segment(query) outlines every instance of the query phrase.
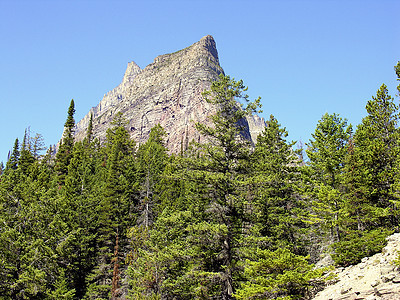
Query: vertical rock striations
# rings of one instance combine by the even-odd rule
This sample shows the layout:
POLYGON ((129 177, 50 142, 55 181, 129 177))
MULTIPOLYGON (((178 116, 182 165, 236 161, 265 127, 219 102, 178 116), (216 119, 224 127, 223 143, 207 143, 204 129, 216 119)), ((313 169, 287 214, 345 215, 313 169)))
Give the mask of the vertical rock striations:
MULTIPOLYGON (((151 128, 158 124, 164 127, 167 133, 167 145, 171 152, 179 153, 181 146, 193 139, 202 140, 195 128, 195 122, 206 122, 209 115, 213 112, 214 108, 204 100, 201 94, 204 90, 209 89, 211 82, 217 79, 219 75, 224 72, 219 63, 218 54, 214 39, 210 36, 205 36, 198 42, 189 47, 171 54, 160 55, 150 64, 142 70, 133 62, 129 62, 121 84, 106 94, 97 106, 92 108, 88 114, 76 125, 75 134, 76 140, 82 140, 85 136, 91 113, 93 116, 93 135, 103 141, 107 130, 116 112, 122 112, 125 119, 129 122, 127 126, 132 138, 139 144, 144 143, 147 139, 151 128)), ((264 126, 264 121, 256 115, 245 120, 247 130, 244 134, 255 142, 255 138, 264 126)))

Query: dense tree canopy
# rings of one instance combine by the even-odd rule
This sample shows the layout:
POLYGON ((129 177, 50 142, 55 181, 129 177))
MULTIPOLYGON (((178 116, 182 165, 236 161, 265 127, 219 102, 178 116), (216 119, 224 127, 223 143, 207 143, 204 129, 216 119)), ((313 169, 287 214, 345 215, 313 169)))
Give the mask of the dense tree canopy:
MULTIPOLYGON (((204 100, 214 105, 215 112, 205 124, 195 124, 204 141, 187 143, 179 154, 170 154, 165 145, 166 131, 159 125, 154 126, 146 143, 138 145, 130 137, 123 114, 117 112, 103 142, 96 139, 93 133, 93 115, 90 120, 85 140, 74 141, 74 100, 70 104, 62 138, 54 156, 51 148, 43 155, 43 138, 38 134, 32 137, 28 128, 21 141, 17 138, 5 166, 0 164, 0 299, 188 299, 309 299, 324 283, 326 268, 315 269, 312 263, 318 261, 322 252, 331 255, 337 266, 358 263, 363 256, 370 255, 382 249, 387 235, 399 228, 400 183, 399 108, 384 84, 366 105, 367 115, 354 131, 348 121, 335 113, 323 115, 306 147, 306 158, 293 149, 295 142, 287 141, 288 132, 272 114, 253 145, 246 137, 246 117, 260 109, 260 98, 249 102, 244 83, 222 75, 203 94, 204 100)), ((394 69, 400 79, 400 63, 394 69)))

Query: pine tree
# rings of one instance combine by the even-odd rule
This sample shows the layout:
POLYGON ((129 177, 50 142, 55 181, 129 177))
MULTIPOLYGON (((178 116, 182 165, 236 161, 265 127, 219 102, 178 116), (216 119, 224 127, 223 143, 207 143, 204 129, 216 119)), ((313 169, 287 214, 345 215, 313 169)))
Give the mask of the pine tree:
POLYGON ((340 238, 339 224, 343 207, 345 189, 344 180, 344 169, 346 156, 349 150, 349 144, 352 134, 352 126, 347 124, 347 120, 342 118, 336 114, 326 114, 319 121, 310 141, 307 145, 308 149, 306 151, 309 161, 306 168, 306 172, 310 175, 307 178, 308 185, 312 188, 308 191, 314 201, 314 210, 321 220, 320 225, 326 224, 327 228, 330 232, 331 239, 338 241, 340 238))
POLYGON ((161 179, 161 174, 168 160, 167 149, 164 140, 166 132, 159 124, 152 128, 148 140, 140 146, 137 152, 136 159, 139 184, 140 185, 141 203, 142 211, 140 221, 145 227, 149 227, 154 219, 154 206, 159 205, 156 202, 157 195, 155 189, 161 179))
POLYGON ((248 179, 251 183, 248 193, 247 215, 248 213, 247 236, 242 240, 248 246, 242 259, 247 258, 244 263, 244 277, 235 294, 236 299, 295 299, 307 296, 313 284, 322 283, 322 270, 314 271, 307 258, 300 254, 305 254, 304 240, 306 224, 304 220, 308 217, 305 204, 299 194, 300 179, 299 160, 297 154, 292 149, 294 142, 290 143, 286 142, 287 133, 285 129, 281 127, 277 120, 271 115, 263 132, 258 136, 254 151, 251 158, 253 175, 248 179))
POLYGON ((393 193, 394 182, 398 175, 397 162, 400 154, 399 147, 399 133, 397 128, 397 124, 399 116, 398 107, 393 101, 392 97, 388 93, 386 85, 382 85, 378 91, 376 97, 372 97, 372 100, 368 101, 366 108, 368 114, 357 128, 354 139, 354 146, 352 147, 347 166, 347 179, 349 186, 349 201, 347 211, 355 220, 358 230, 372 229, 381 226, 393 226, 396 222, 393 218, 391 200, 395 200, 396 196, 393 193))
MULTIPOLYGON (((397 199, 393 199, 391 200, 395 210, 398 210, 400 206, 400 201, 396 200, 400 198, 400 176, 397 176, 395 179, 396 182, 394 186, 394 193, 396 197, 395 198, 397 199)), ((400 100, 400 60, 395 67, 396 77, 397 75, 397 81, 399 81, 399 86, 398 84, 397 89, 398 93, 397 96, 400 100)), ((400 161, 398 161, 397 163, 398 169, 400 165, 400 161)), ((400 156, 399 154, 399 158, 400 160, 400 156)))
MULTIPOLYGON (((135 143, 130 139, 128 131, 124 128, 125 122, 123 116, 119 112, 116 116, 113 122, 113 126, 107 130, 107 138, 103 149, 102 180, 105 183, 100 187, 99 202, 96 208, 96 230, 97 234, 96 251, 96 266, 87 278, 88 286, 86 297, 97 298, 107 298, 111 297, 113 275, 112 270, 117 262, 119 269, 119 262, 123 260, 123 257, 114 257, 115 253, 123 256, 124 253, 119 249, 126 247, 128 242, 127 237, 128 228, 137 221, 134 212, 134 207, 136 206, 135 191, 136 186, 134 157, 135 143), (119 248, 115 250, 117 238, 119 248)), ((125 274, 120 275, 121 281, 125 274)))
POLYGON ((0 184, 0 220, 2 227, 0 234, 0 294, 12 299, 33 298, 41 299, 45 296, 47 289, 51 287, 56 269, 54 258, 55 241, 57 237, 52 229, 51 223, 57 217, 52 208, 54 206, 53 201, 49 201, 50 188, 48 187, 50 178, 46 176, 47 172, 41 166, 38 161, 34 161, 29 167, 29 171, 21 169, 23 168, 11 169, 3 175, 0 184))
POLYGON ((62 268, 60 274, 57 280, 54 285, 55 290, 51 291, 49 291, 48 295, 49 299, 56 300, 60 299, 67 300, 73 300, 75 297, 75 289, 70 289, 67 282, 65 272, 62 268))
POLYGON ((185 158, 181 155, 177 156, 173 154, 168 157, 168 161, 165 163, 163 173, 162 173, 158 182, 155 187, 156 192, 159 199, 156 208, 156 214, 160 214, 163 210, 183 211, 189 209, 190 206, 196 204, 191 201, 193 190, 200 190, 202 185, 194 187, 192 182, 186 181, 183 174, 185 171, 185 158))
POLYGON ((58 180, 60 186, 64 185, 65 179, 66 174, 67 176, 68 170, 68 166, 72 157, 72 153, 74 142, 74 130, 75 122, 74 118, 75 108, 74 101, 72 98, 68 111, 67 119, 64 125, 64 130, 63 137, 60 143, 58 151, 56 155, 55 166, 55 170, 57 173, 59 178, 58 180))
POLYGON ((242 81, 236 81, 228 76, 220 76, 220 80, 212 83, 210 90, 204 92, 205 101, 216 106, 217 112, 211 116, 212 125, 197 124, 197 129, 210 141, 198 147, 204 154, 194 163, 192 168, 196 175, 199 170, 203 179, 209 186, 206 196, 210 197, 206 210, 211 214, 207 216, 206 222, 199 224, 199 230, 205 236, 210 235, 217 243, 215 248, 220 248, 219 261, 209 270, 203 270, 219 273, 222 299, 232 299, 237 285, 235 281, 239 271, 238 259, 241 235, 244 218, 243 214, 245 201, 244 195, 247 164, 250 154, 250 142, 242 136, 243 128, 240 122, 247 116, 255 112, 260 105, 260 97, 253 102, 249 102, 248 97, 245 93, 247 90, 242 81), (237 107, 239 99, 246 102, 245 108, 237 107))
POLYGON ((246 262, 245 276, 248 280, 244 282, 235 295, 235 299, 286 299, 290 300, 295 299, 311 299, 311 295, 322 286, 325 269, 315 269, 308 262, 307 257, 296 255, 287 248, 280 248, 274 251, 266 249, 257 249, 254 255, 259 259, 255 261, 250 260, 246 262))
POLYGON ((93 115, 91 112, 89 122, 85 139, 86 144, 89 145, 91 144, 93 137, 93 115))
POLYGON ((134 284, 134 297, 155 297, 189 299, 232 299, 240 277, 240 244, 244 219, 243 209, 244 203, 245 180, 250 152, 250 142, 243 137, 243 119, 249 114, 255 111, 259 104, 259 100, 248 103, 243 110, 236 100, 240 98, 246 102, 248 97, 242 81, 236 81, 227 76, 220 75, 220 80, 212 83, 210 90, 204 93, 205 100, 215 106, 216 112, 211 118, 211 125, 196 124, 198 130, 208 141, 202 144, 192 143, 183 155, 171 159, 172 164, 167 165, 163 174, 161 183, 168 183, 167 187, 160 193, 161 209, 150 233, 148 242, 141 246, 130 272, 131 278, 142 278, 142 286, 134 284), (139 266, 145 262, 149 268, 146 272, 139 266))
POLYGON ((20 156, 19 146, 19 142, 18 138, 16 138, 13 149, 12 153, 9 156, 8 160, 6 164, 6 170, 12 169, 14 170, 17 168, 20 156))
POLYGON ((368 114, 357 128, 354 138, 350 144, 346 162, 346 172, 345 180, 348 187, 344 209, 344 219, 343 226, 347 233, 346 237, 334 245, 333 259, 337 264, 346 265, 357 263, 365 256, 369 256, 381 250, 385 244, 385 237, 389 234, 390 230, 398 226, 398 205, 399 198, 396 188, 396 181, 399 175, 398 163, 400 154, 399 141, 399 132, 397 126, 399 116, 398 107, 388 93, 387 87, 383 84, 372 99, 367 102, 366 109, 368 114))
POLYGON ((63 242, 57 247, 58 263, 65 271, 63 282, 67 283, 69 288, 74 290, 76 297, 82 298, 86 291, 85 280, 88 275, 95 265, 96 252, 95 251, 97 231, 96 224, 96 216, 92 214, 98 202, 96 198, 95 183, 96 178, 95 169, 95 162, 93 158, 96 154, 92 152, 81 142, 77 142, 74 146, 71 160, 68 169, 68 173, 65 178, 65 186, 60 192, 56 200, 58 210, 58 214, 62 225, 60 229, 60 233, 63 237, 63 242))
POLYGON ((274 250, 281 247, 289 247, 293 252, 297 247, 297 252, 301 253, 300 239, 298 235, 304 225, 301 220, 305 212, 299 208, 304 206, 299 195, 300 174, 298 157, 292 149, 294 142, 290 143, 286 142, 286 138, 288 134, 284 128, 281 128, 275 117, 271 115, 263 132, 257 137, 257 141, 254 152, 252 156, 252 169, 254 173, 252 181, 255 186, 254 190, 253 211, 254 223, 259 226, 261 235, 269 238, 269 249, 274 250))
POLYGON ((40 152, 47 149, 44 144, 44 140, 42 135, 38 133, 36 133, 34 137, 31 138, 32 150, 32 154, 37 160, 40 156, 40 152))
POLYGON ((211 116, 211 125, 196 124, 197 130, 208 139, 206 143, 195 145, 191 155, 186 154, 187 158, 184 162, 181 177, 196 189, 186 196, 193 200, 188 202, 192 203, 185 212, 172 213, 160 219, 167 223, 175 220, 180 223, 179 227, 186 228, 174 241, 166 251, 177 261, 181 262, 183 268, 174 269, 173 273, 167 274, 169 279, 163 285, 170 296, 184 295, 185 299, 206 297, 211 298, 232 299, 235 289, 239 284, 235 281, 240 275, 239 266, 240 244, 243 222, 244 191, 246 169, 246 164, 250 154, 250 142, 242 136, 243 128, 242 124, 244 118, 256 110, 259 105, 259 99, 249 103, 245 87, 242 81, 236 81, 228 76, 221 75, 219 80, 212 83, 210 89, 203 94, 206 101, 214 105, 217 112, 211 116), (241 108, 236 99, 241 99, 247 103, 246 108, 241 108), (186 262, 183 256, 185 252, 191 259, 186 262), (176 250, 175 254, 170 252, 171 248, 176 250), (193 278, 190 281, 184 278, 193 278))
POLYGON ((30 140, 29 131, 25 130, 21 151, 20 153, 19 166, 23 172, 27 172, 29 167, 35 160, 35 159, 31 151, 31 147, 30 140))

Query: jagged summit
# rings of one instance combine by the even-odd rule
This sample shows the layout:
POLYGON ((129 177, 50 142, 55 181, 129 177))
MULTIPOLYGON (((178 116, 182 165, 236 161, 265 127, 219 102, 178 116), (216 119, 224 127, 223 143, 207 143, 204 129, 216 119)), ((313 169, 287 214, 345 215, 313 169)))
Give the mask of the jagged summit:
POLYGON ((219 66, 218 52, 216 46, 215 40, 214 39, 211 35, 207 35, 202 38, 197 42, 188 47, 173 53, 165 54, 156 57, 154 61, 154 63, 156 63, 162 61, 168 57, 170 57, 179 54, 179 55, 186 54, 189 52, 196 52, 199 56, 203 55, 206 56, 210 56, 210 55, 214 58, 214 62, 218 64, 219 66))
MULTIPOLYGON (((129 62, 121 84, 106 94, 97 106, 92 108, 86 116, 76 124, 75 135, 76 141, 84 138, 91 114, 93 114, 93 135, 103 141, 115 113, 122 112, 128 124, 131 136, 136 142, 140 144, 146 141, 151 128, 157 124, 163 126, 167 133, 167 146, 173 152, 179 152, 182 145, 193 139, 200 140, 201 138, 195 129, 195 122, 205 122, 207 118, 215 109, 203 99, 201 93, 210 87, 211 82, 217 79, 219 75, 224 72, 219 63, 218 53, 215 42, 212 36, 208 35, 192 45, 186 48, 173 53, 157 56, 152 63, 142 69, 134 62, 129 62)), ((255 135, 261 131, 265 122, 256 115, 247 121, 249 126, 248 136, 255 140, 255 135)))
POLYGON ((127 86, 125 85, 131 84, 136 76, 137 75, 142 71, 140 67, 134 62, 132 61, 133 62, 129 62, 126 70, 122 81, 122 85, 127 86))
POLYGON ((218 54, 215 41, 213 37, 210 35, 208 35, 204 37, 198 42, 200 48, 201 47, 202 47, 212 55, 216 60, 219 64, 218 54))

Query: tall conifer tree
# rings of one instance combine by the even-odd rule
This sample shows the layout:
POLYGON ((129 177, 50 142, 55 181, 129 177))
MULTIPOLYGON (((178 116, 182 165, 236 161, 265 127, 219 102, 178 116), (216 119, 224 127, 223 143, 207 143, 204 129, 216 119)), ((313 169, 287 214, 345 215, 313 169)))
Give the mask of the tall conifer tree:
POLYGON ((63 139, 60 142, 59 148, 56 155, 55 168, 56 173, 57 171, 59 185, 63 186, 65 181, 65 177, 68 172, 68 166, 72 157, 72 153, 74 142, 74 130, 75 122, 74 118, 75 110, 74 100, 72 99, 69 106, 68 110, 67 119, 64 125, 63 139))
POLYGON ((347 120, 342 118, 336 114, 326 114, 319 121, 310 141, 307 145, 308 147, 306 151, 309 161, 306 168, 308 185, 312 187, 309 192, 314 200, 314 210, 321 222, 320 224, 327 224, 327 228, 330 233, 331 239, 336 241, 340 240, 340 234, 339 225, 344 203, 345 186, 344 182, 345 162, 346 156, 349 150, 349 142, 352 136, 352 126, 347 124, 347 120))
POLYGON ((347 234, 340 242, 334 244, 332 257, 337 264, 346 265, 357 263, 365 256, 369 256, 381 250, 385 244, 385 237, 394 227, 398 226, 398 207, 399 197, 396 187, 396 181, 399 175, 398 163, 400 154, 399 141, 399 130, 397 126, 399 117, 398 107, 388 93, 387 87, 383 84, 372 98, 366 105, 367 115, 358 126, 353 140, 351 140, 346 161, 346 173, 345 180, 348 190, 344 207, 345 218, 343 224, 347 234))
POLYGON ((213 82, 210 89, 203 94, 206 101, 214 105, 216 112, 211 118, 211 125, 196 124, 198 131, 207 139, 205 143, 196 145, 192 156, 185 159, 182 175, 187 182, 191 182, 196 188, 188 196, 193 199, 187 211, 175 213, 169 216, 164 214, 159 220, 167 224, 176 219, 178 229, 187 227, 174 238, 173 249, 183 249, 174 253, 166 249, 178 261, 182 262, 186 266, 178 271, 175 267, 173 273, 167 275, 171 278, 164 283, 166 294, 172 296, 180 294, 186 299, 201 297, 228 299, 233 299, 233 294, 238 284, 237 280, 240 276, 239 255, 244 217, 243 213, 244 205, 244 190, 248 159, 250 154, 250 142, 243 137, 243 121, 246 116, 258 109, 260 99, 248 103, 248 97, 245 93, 247 89, 241 81, 236 81, 228 76, 221 75, 218 81, 213 82), (185 260, 181 256, 184 252, 191 257, 190 261, 185 260), (247 105, 242 109, 236 100, 242 100, 247 105), (192 277, 191 281, 186 280, 187 276, 192 277))
POLYGON ((262 235, 268 237, 269 241, 269 249, 274 250, 280 247, 288 247, 293 251, 297 246, 300 250, 300 241, 298 235, 302 226, 301 217, 305 212, 298 208, 305 206, 300 200, 298 189, 300 179, 299 162, 298 157, 292 149, 294 142, 290 143, 286 141, 287 135, 285 128, 281 128, 275 117, 271 115, 263 132, 257 137, 257 141, 254 152, 252 156, 252 169, 254 177, 252 179, 255 185, 254 196, 254 223, 261 226, 260 230, 262 235))
POLYGON ((31 147, 30 140, 29 132, 26 128, 25 132, 21 149, 19 166, 23 172, 27 172, 29 167, 35 160, 35 159, 31 151, 31 147))
POLYGON ((396 225, 391 222, 392 209, 391 200, 395 200, 393 192, 394 182, 398 175, 397 162, 400 154, 399 141, 399 132, 397 126, 399 115, 398 106, 394 103, 392 98, 388 93, 387 87, 383 84, 372 99, 367 102, 366 109, 368 114, 357 128, 354 139, 354 146, 350 149, 350 153, 347 165, 347 181, 349 185, 349 198, 347 211, 357 225, 357 229, 361 231, 376 228, 380 226, 391 226, 396 225))
POLYGON ((292 148, 295 142, 289 143, 286 140, 288 134, 285 129, 281 127, 276 118, 270 116, 265 129, 258 137, 252 157, 252 168, 251 187, 249 191, 248 204, 249 223, 247 227, 248 234, 245 240, 248 244, 246 254, 244 277, 235 295, 236 299, 299 299, 307 294, 311 285, 321 282, 322 270, 314 271, 307 258, 300 254, 305 254, 304 239, 306 223, 303 221, 307 216, 305 203, 299 194, 300 174, 299 166, 301 162, 292 148))
POLYGON ((19 142, 18 138, 16 138, 12 152, 9 156, 8 160, 6 164, 6 170, 11 169, 17 169, 20 156, 19 143, 19 142))
MULTIPOLYGON (((102 179, 104 183, 101 187, 101 192, 98 197, 99 201, 96 208, 96 215, 97 219, 95 223, 97 235, 96 256, 97 263, 95 268, 87 278, 88 283, 88 288, 86 296, 90 298, 110 298, 115 291, 114 289, 121 280, 117 280, 113 275, 113 269, 119 270, 124 253, 119 249, 127 246, 127 234, 129 226, 136 222, 136 218, 134 214, 134 208, 136 204, 135 197, 135 177, 134 154, 135 146, 134 142, 130 139, 128 131, 124 127, 126 123, 121 113, 117 113, 112 123, 113 126, 107 130, 107 138, 103 150, 102 179)), ((114 273, 115 276, 125 276, 124 274, 118 275, 119 271, 114 273)))
POLYGON ((139 184, 140 185, 141 211, 140 223, 147 227, 149 227, 154 220, 154 209, 157 204, 156 201, 157 196, 155 190, 161 179, 161 175, 167 162, 168 157, 167 153, 168 149, 166 148, 164 140, 166 132, 159 124, 152 128, 148 140, 138 148, 136 160, 139 184))

